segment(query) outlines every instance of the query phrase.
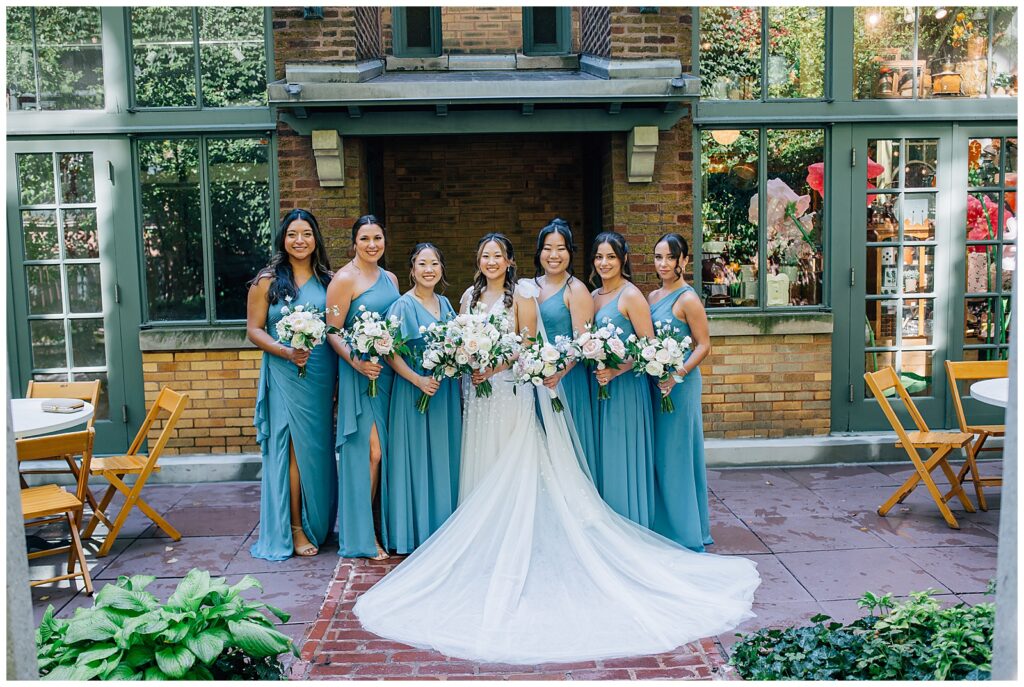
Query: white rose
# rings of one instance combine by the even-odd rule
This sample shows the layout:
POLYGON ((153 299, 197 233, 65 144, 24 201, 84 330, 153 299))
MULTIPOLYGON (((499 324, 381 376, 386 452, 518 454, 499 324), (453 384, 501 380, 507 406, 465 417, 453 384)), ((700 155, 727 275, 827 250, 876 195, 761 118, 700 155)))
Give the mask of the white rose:
POLYGON ((541 348, 540 356, 543 361, 550 363, 557 362, 561 357, 560 351, 555 347, 549 344, 541 348))
POLYGON ((460 365, 465 365, 469 363, 469 356, 461 351, 456 354, 456 362, 460 365))
POLYGON ((543 367, 543 375, 545 378, 553 376, 557 372, 557 368, 552 364, 548 364, 543 367))
POLYGON ((671 352, 665 349, 662 349, 658 351, 654 359, 662 365, 669 363, 672 359, 673 356, 671 352))
POLYGON ((617 356, 621 358, 625 355, 625 347, 621 339, 615 338, 609 340, 608 344, 611 351, 617 356))
POLYGON ((656 361, 651 361, 646 365, 645 370, 647 374, 656 377, 661 377, 664 373, 664 366, 660 363, 656 361))
POLYGON ((467 354, 474 355, 481 351, 481 343, 479 339, 475 338, 471 338, 464 343, 464 349, 467 354))
POLYGON ((590 332, 583 332, 579 337, 576 343, 581 346, 592 338, 590 332))
POLYGON ((653 345, 648 345, 641 350, 641 356, 646 360, 653 360, 659 352, 653 345))
POLYGON ((581 348, 582 355, 586 358, 594 360, 599 359, 603 357, 603 347, 600 341, 596 339, 590 339, 583 344, 581 348))
POLYGON ((543 385, 543 379, 542 379, 538 377, 535 377, 531 379, 531 381, 535 386, 539 387, 543 385))
POLYGON ((291 346, 296 349, 303 350, 307 350, 303 337, 299 334, 297 334, 292 337, 291 342, 291 346))

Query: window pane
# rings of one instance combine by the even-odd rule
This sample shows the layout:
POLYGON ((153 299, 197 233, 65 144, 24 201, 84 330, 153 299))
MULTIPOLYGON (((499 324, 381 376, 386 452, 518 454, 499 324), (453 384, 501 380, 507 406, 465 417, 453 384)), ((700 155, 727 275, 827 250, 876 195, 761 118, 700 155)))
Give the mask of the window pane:
POLYGON ((824 94, 825 14, 825 7, 791 7, 769 7, 768 89, 770 98, 822 98, 824 94))
POLYGON ((1006 343, 1007 339, 1000 336, 1006 329, 1002 324, 999 314, 999 298, 969 298, 965 300, 964 345, 993 344, 1006 343))
POLYGON ((93 158, 91 153, 69 153, 60 155, 59 162, 59 168, 62 203, 90 203, 95 201, 93 158))
POLYGON ((533 23, 533 41, 535 45, 552 45, 557 43, 557 15, 558 9, 554 7, 535 7, 532 9, 533 23))
POLYGON ((102 35, 99 9, 94 7, 51 7, 36 8, 36 30, 40 83, 40 110, 102 109, 104 105, 102 54, 102 35))
POLYGON ((938 143, 937 139, 907 139, 907 159, 905 167, 904 188, 934 188, 937 184, 936 175, 937 171, 938 143))
POLYGON ((64 320, 35 320, 30 322, 30 335, 32 354, 32 364, 34 368, 58 368, 67 367, 67 362, 64 325, 64 320))
POLYGON ((66 257, 70 259, 86 259, 99 257, 96 213, 95 209, 90 208, 86 209, 62 210, 65 251, 66 257))
POLYGON ((28 288, 29 314, 58 314, 63 312, 63 302, 61 288, 60 265, 28 265, 26 269, 28 288))
POLYGON ((98 420, 102 420, 109 419, 109 402, 107 372, 74 372, 72 375, 74 381, 87 381, 100 380, 100 393, 94 416, 98 420))
POLYGON ((246 318, 247 281, 268 262, 271 237, 269 169, 268 165, 269 147, 265 139, 213 139, 208 142, 208 155, 210 175, 210 201, 213 224, 212 228, 216 298, 216 320, 246 318))
MULTIPOLYGON (((769 302, 768 305, 813 305, 822 303, 823 250, 823 195, 825 186, 824 163, 824 131, 820 129, 779 129, 767 131, 768 172, 767 189, 767 216, 762 224, 767 232, 769 281, 785 282, 776 288, 786 288, 789 296, 784 303, 769 302)), ((757 217, 757 194, 751 199, 750 218, 754 222, 757 217)))
POLYGON ((406 23, 406 44, 408 48, 432 48, 432 34, 430 22, 431 11, 430 7, 405 7, 406 23))
POLYGON ((24 241, 25 260, 43 260, 60 259, 57 223, 55 211, 50 210, 38 211, 22 211, 22 226, 24 241))
MULTIPOLYGON (((733 305, 756 306, 761 302, 758 292, 758 232, 756 216, 751 220, 751 200, 756 197, 758 186, 758 151, 759 131, 706 130, 701 133, 702 157, 702 227, 703 235, 702 286, 708 308, 733 305)), ((782 303, 788 302, 788 292, 785 292, 782 303)))
POLYGON ((66 266, 67 271, 69 310, 74 313, 95 313, 102 312, 102 303, 100 273, 100 266, 97 262, 87 264, 70 264, 66 266))
POLYGON ((264 9, 260 7, 203 7, 199 9, 200 23, 200 48, 203 102, 204 107, 245 106, 265 105, 267 84, 264 33, 264 9))
MULTIPOLYGON (((1004 182, 1006 186, 1016 187, 1018 160, 1017 138, 1005 138, 1005 145, 1006 149, 1004 165, 1005 176, 1004 177, 1004 182)), ((1015 196, 1012 203, 1015 209, 1015 196)))
POLYGON ((761 20, 760 7, 701 7, 700 12, 700 44, 699 63, 703 97, 711 99, 747 100, 760 99, 761 43, 761 20))
POLYGON ((6 11, 7 23, 7 70, 8 110, 38 109, 36 93, 35 72, 32 45, 32 34, 31 21, 32 7, 8 7, 6 11))
POLYGON ((1017 96, 1018 85, 1017 80, 1018 71, 1017 58, 1018 43, 1017 39, 1018 23, 1018 10, 1013 7, 993 7, 994 17, 993 24, 994 28, 991 60, 992 64, 992 93, 996 96, 1017 96))
POLYGON ((932 392, 933 366, 933 351, 902 351, 901 356, 901 363, 899 373, 900 379, 910 396, 930 396, 932 392))
POLYGON ((999 139, 978 138, 969 140, 968 147, 968 186, 973 187, 988 187, 1000 185, 1000 166, 999 139))
POLYGON ((72 345, 73 367, 101 367, 106 364, 103 319, 98 318, 94 319, 69 319, 71 333, 72 345))
POLYGON ((55 202, 53 170, 53 159, 51 153, 42 153, 40 154, 21 154, 17 156, 17 161, 21 199, 21 205, 51 204, 55 202))
POLYGON ((915 67, 918 71, 919 80, 923 80, 923 62, 914 62, 913 55, 915 13, 911 7, 857 7, 854 11, 854 99, 881 98, 912 98, 913 85, 912 80, 915 67))
POLYGON ((934 289, 934 278, 935 246, 908 246, 903 249, 903 291, 908 294, 921 293, 931 293, 934 289))
MULTIPOLYGON (((968 7, 925 7, 919 9, 919 57, 926 61, 931 73, 931 94, 938 97, 959 96, 977 97, 985 95, 987 77, 986 58, 988 38, 988 13, 986 8, 968 7)), ((926 88, 923 95, 929 95, 926 88)))
POLYGON ((930 346, 932 342, 934 311, 934 299, 907 299, 903 301, 901 326, 902 342, 902 347, 911 347, 930 346))
POLYGON ((196 139, 179 140, 144 141, 139 144, 143 245, 145 259, 149 320, 205 319, 204 283, 198 169, 198 143, 196 139))
POLYGON ((866 313, 868 324, 866 335, 866 345, 870 347, 895 347, 897 343, 897 318, 900 304, 900 300, 873 300, 866 302, 866 313))
MULTIPOLYGON (((868 158, 866 169, 868 188, 891 189, 899 186, 901 143, 900 139, 870 139, 868 143, 868 158)), ((872 199, 869 194, 869 204, 872 199)))
POLYGON ((196 106, 196 96, 192 11, 187 7, 138 7, 131 10, 135 99, 138 106, 155 107, 196 106))
POLYGON ((901 225, 903 232, 903 238, 906 242, 935 240, 936 222, 936 193, 906 193, 901 204, 901 225))

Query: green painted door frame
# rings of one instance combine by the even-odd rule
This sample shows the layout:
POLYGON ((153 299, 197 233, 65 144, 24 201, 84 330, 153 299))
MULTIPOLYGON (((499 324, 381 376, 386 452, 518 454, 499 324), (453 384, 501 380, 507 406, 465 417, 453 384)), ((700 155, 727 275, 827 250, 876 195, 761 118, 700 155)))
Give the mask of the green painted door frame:
POLYGON ((24 247, 19 210, 17 155, 29 153, 91 153, 93 160, 105 350, 108 379, 109 418, 96 420, 96 453, 107 454, 125 451, 145 416, 145 406, 141 355, 138 336, 141 310, 141 287, 134 218, 133 174, 129 139, 123 137, 88 139, 64 137, 58 139, 7 139, 7 173, 9 178, 7 197, 8 257, 8 359, 11 393, 18 397, 23 396, 33 368, 28 321, 28 295, 25 269, 23 263, 24 247))

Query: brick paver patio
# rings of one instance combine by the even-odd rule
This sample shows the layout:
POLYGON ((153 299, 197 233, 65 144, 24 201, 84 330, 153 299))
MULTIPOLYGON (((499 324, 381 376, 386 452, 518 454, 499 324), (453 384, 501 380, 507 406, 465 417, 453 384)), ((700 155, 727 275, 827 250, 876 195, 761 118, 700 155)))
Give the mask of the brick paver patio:
MULTIPOLYGON (((713 553, 745 556, 756 561, 763 581, 755 596, 755 617, 737 631, 803 623, 821 611, 845 623, 861 615, 854 601, 866 590, 900 596, 928 588, 936 589, 945 603, 992 601, 984 593, 989 579, 995 576, 1000 490, 987 491, 990 511, 970 514, 952 504, 962 529, 949 529, 922 487, 883 519, 874 510, 911 471, 905 463, 892 465, 710 470, 713 553)), ((163 600, 191 567, 201 567, 232 582, 249 573, 261 580, 266 593, 248 592, 293 614, 283 629, 301 647, 302 657, 289 665, 293 678, 520 679, 727 679, 736 675, 723 663, 736 639, 732 633, 694 643, 666 654, 593 662, 523 666, 477 664, 387 641, 362 630, 350 611, 358 595, 398 563, 337 558, 335 545, 324 546, 322 555, 273 563, 249 557, 258 519, 259 485, 251 482, 148 486, 148 500, 184 533, 181 542, 171 542, 136 513, 131 516, 111 555, 99 560, 90 555, 92 573, 98 588, 122 575, 148 573, 158 578, 149 589, 163 600)), ((68 581, 32 589, 36 621, 51 602, 63 618, 91 601, 68 581)), ((37 580, 64 561, 63 555, 32 561, 31 574, 37 580)), ((1001 474, 1000 460, 982 463, 984 474, 1001 474)))

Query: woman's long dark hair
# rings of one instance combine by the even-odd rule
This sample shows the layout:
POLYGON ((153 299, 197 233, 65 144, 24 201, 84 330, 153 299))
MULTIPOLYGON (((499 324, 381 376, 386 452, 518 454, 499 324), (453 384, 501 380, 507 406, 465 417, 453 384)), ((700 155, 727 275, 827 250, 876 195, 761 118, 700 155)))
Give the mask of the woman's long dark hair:
POLYGON ((307 210, 297 208, 288 212, 282 219, 274 239, 274 252, 268 265, 262 269, 249 284, 253 284, 264 278, 272 278, 267 297, 270 304, 278 303, 288 297, 295 299, 298 293, 289 257, 285 248, 285 239, 289 227, 294 221, 305 220, 312 229, 314 240, 314 249, 310 259, 313 276, 326 288, 331 281, 332 273, 324 241, 315 216, 307 210))
POLYGON ((685 239, 679 234, 675 232, 671 232, 663 235, 655 242, 655 249, 660 242, 664 242, 668 245, 671 257, 676 261, 676 266, 674 270, 677 278, 681 278, 683 274, 682 268, 680 264, 681 260, 688 257, 688 245, 685 239))
POLYGON ((432 250, 435 254, 441 266, 441 275, 440 282, 442 294, 449 284, 447 280, 447 274, 444 257, 440 249, 434 244, 430 242, 422 242, 416 244, 411 251, 409 257, 410 283, 415 286, 415 280, 413 276, 413 269, 416 259, 421 252, 425 250, 432 250))
POLYGON ((487 278, 479 269, 480 259, 484 246, 491 241, 498 243, 510 264, 506 271, 504 279, 504 304, 506 308, 511 308, 513 301, 513 294, 516 283, 516 269, 513 244, 504 234, 492 232, 483 236, 478 243, 478 247, 476 255, 477 267, 472 288, 470 304, 470 310, 475 306, 487 285, 487 278))
POLYGON ((610 246, 622 265, 621 272, 624 278, 628 280, 632 280, 632 272, 629 260, 629 249, 627 241, 620 233, 613 231, 607 231, 599 234, 593 242, 590 259, 590 270, 589 279, 592 285, 601 286, 601 280, 593 266, 598 248, 602 243, 606 243, 610 246))
POLYGON ((535 273, 535 279, 545 273, 541 260, 541 254, 546 238, 553 234, 557 234, 562 237, 565 243, 570 259, 567 272, 571 279, 573 276, 573 262, 575 254, 575 249, 570 225, 560 217, 556 217, 550 221, 550 223, 541 229, 538 235, 536 249, 534 257, 535 273))

